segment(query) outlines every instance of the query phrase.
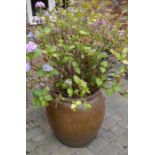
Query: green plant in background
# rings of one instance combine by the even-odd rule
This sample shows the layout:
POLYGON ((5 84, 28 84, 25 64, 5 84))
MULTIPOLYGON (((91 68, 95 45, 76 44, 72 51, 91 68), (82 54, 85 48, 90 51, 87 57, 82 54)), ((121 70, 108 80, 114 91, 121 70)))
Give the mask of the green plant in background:
POLYGON ((28 84, 33 90, 33 95, 34 97, 33 102, 35 107, 46 106, 53 100, 64 100, 68 97, 71 101, 71 108, 74 112, 78 106, 82 106, 86 109, 90 109, 91 105, 81 99, 77 101, 72 101, 73 98, 83 98, 92 94, 100 88, 102 88, 107 91, 108 95, 111 95, 116 92, 123 94, 120 84, 121 79, 127 76, 128 65, 127 34, 127 27, 124 27, 124 21, 122 22, 121 14, 119 17, 120 21, 117 14, 117 19, 116 21, 116 15, 111 13, 111 9, 106 9, 105 5, 98 5, 98 1, 94 0, 95 1, 84 3, 80 6, 73 5, 65 10, 61 8, 57 8, 49 12, 43 12, 42 8, 38 14, 38 19, 40 24, 36 25, 34 31, 29 33, 27 40, 26 50, 27 64, 27 79, 31 78, 35 73, 36 77, 35 80, 31 80, 28 84), (41 58, 41 62, 37 60, 41 58))

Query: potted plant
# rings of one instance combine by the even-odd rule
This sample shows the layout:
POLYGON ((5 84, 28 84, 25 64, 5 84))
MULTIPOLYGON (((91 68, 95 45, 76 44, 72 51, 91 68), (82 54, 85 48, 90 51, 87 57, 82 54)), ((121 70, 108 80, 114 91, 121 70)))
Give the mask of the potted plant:
POLYGON ((95 137, 104 117, 105 111, 105 98, 101 89, 104 89, 109 96, 116 92, 122 93, 120 85, 120 79, 126 76, 127 68, 127 30, 121 30, 122 25, 121 22, 114 20, 115 18, 110 9, 106 9, 102 6, 94 8, 90 2, 80 7, 70 7, 65 10, 61 8, 46 12, 40 7, 38 8, 38 15, 37 19, 39 24, 35 26, 34 30, 27 35, 26 56, 27 86, 33 89, 33 102, 34 108, 42 107, 46 107, 49 122, 58 139, 65 144, 74 147, 81 147, 86 145, 95 137))

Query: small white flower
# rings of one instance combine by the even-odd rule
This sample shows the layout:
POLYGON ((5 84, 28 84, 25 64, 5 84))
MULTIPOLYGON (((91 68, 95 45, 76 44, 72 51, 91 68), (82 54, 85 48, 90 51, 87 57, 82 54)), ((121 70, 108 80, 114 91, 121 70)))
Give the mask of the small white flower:
POLYGON ((65 80, 65 84, 70 85, 72 85, 72 81, 70 79, 66 79, 68 80, 65 80))

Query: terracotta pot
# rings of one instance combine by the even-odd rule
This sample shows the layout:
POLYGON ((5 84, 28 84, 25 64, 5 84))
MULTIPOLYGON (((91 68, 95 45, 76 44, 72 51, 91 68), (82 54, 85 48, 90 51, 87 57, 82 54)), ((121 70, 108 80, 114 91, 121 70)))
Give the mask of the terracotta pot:
POLYGON ((105 99, 101 90, 98 90, 96 93, 91 96, 87 97, 86 99, 92 106, 93 107, 89 110, 85 110, 81 105, 77 108, 76 112, 73 112, 70 108, 70 103, 65 102, 61 104, 57 104, 53 101, 47 108, 47 116, 52 129, 59 140, 66 145, 70 146, 71 147, 83 147, 89 143, 95 138, 103 120, 105 112, 105 99))

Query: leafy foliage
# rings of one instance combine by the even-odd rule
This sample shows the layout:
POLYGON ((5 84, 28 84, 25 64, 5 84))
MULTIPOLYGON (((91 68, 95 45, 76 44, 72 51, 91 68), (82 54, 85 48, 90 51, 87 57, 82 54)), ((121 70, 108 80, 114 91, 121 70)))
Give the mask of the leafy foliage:
POLYGON ((52 101, 52 98, 50 94, 49 93, 49 88, 47 87, 43 88, 45 89, 41 89, 37 88, 39 89, 34 89, 33 92, 33 98, 34 96, 33 100, 33 104, 35 108, 38 108, 40 106, 48 106, 49 105, 49 101, 52 101))
MULTIPOLYGON (((105 7, 104 4, 100 5, 98 0, 94 0, 88 3, 86 2, 79 7, 75 6, 70 7, 65 10, 61 8, 57 8, 48 13, 49 15, 38 14, 39 19, 40 18, 44 17, 44 23, 40 25, 36 25, 34 31, 35 41, 38 45, 37 51, 32 53, 27 53, 27 60, 33 62, 37 57, 41 57, 42 59, 37 67, 32 67, 37 73, 37 81, 34 82, 39 85, 44 78, 45 85, 38 89, 34 89, 33 93, 34 97, 33 103, 35 107, 42 106, 47 106, 52 99, 62 99, 63 97, 76 98, 83 98, 94 93, 97 89, 102 88, 106 90, 109 95, 111 95, 116 92, 121 92, 121 89, 119 85, 120 79, 126 76, 128 67, 127 32, 127 27, 123 27, 124 23, 121 17, 119 19, 118 15, 112 14, 112 10, 105 7), (53 69, 48 72, 42 69, 43 62, 51 65, 53 69), (48 90, 46 86, 50 86, 48 90)), ((70 107, 75 111, 76 108, 82 104, 87 109, 91 109, 91 104, 84 102, 73 102, 70 107)), ((30 76, 33 75, 29 73, 26 75, 30 76)))

